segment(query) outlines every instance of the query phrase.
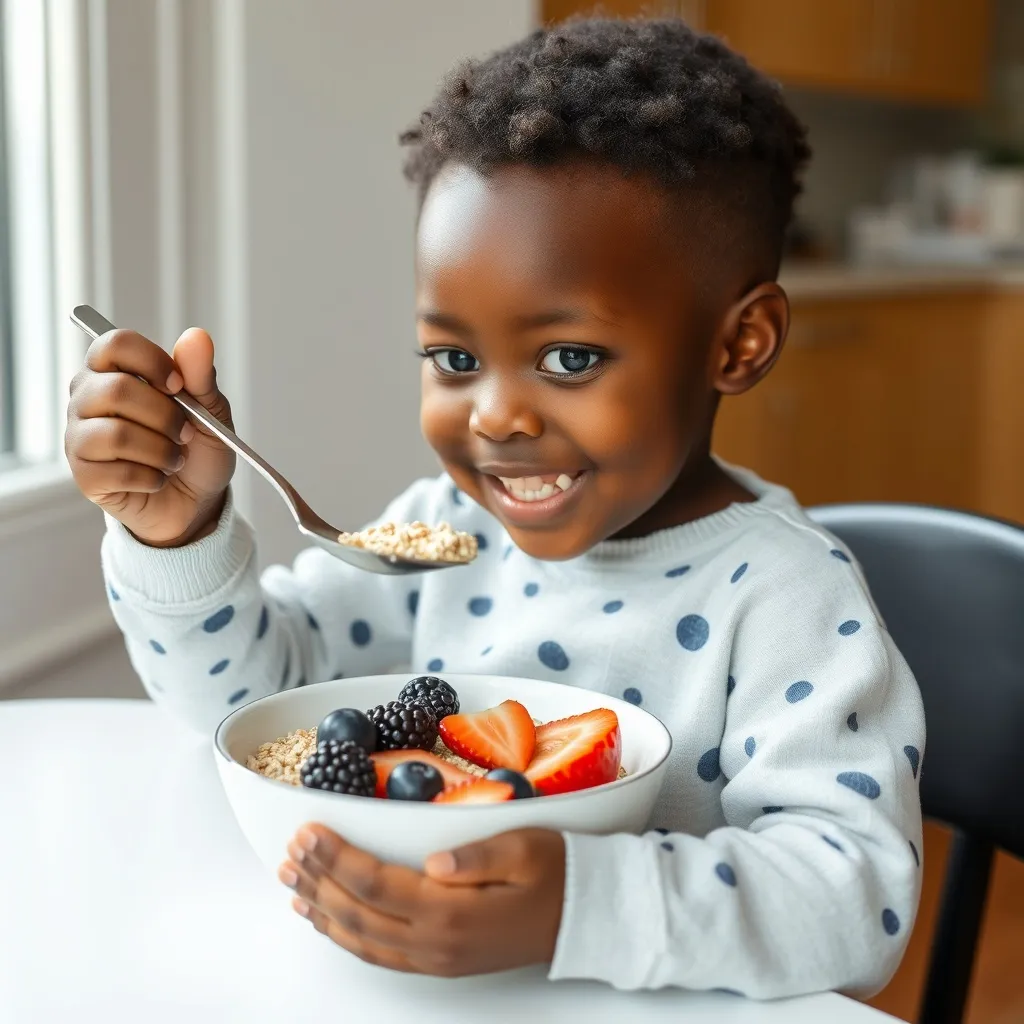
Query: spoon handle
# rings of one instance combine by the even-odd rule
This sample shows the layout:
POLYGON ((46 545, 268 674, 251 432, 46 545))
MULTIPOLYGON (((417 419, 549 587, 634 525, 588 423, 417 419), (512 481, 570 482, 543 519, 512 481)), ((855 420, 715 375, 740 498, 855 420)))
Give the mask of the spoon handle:
MULTIPOLYGON (((278 492, 289 508, 297 523, 301 523, 301 510, 308 510, 306 503, 287 480, 229 428, 218 420, 191 395, 183 390, 170 397, 186 410, 205 430, 214 435, 256 469, 278 492)), ((72 311, 71 320, 93 339, 116 329, 114 325, 89 305, 79 305, 72 311)))

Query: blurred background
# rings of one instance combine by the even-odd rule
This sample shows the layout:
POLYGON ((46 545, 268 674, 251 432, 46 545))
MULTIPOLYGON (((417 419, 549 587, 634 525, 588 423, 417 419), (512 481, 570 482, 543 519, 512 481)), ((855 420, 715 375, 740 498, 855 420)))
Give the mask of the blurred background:
MULTIPOLYGON (((436 468, 418 433, 418 381, 412 349, 412 197, 402 181, 397 134, 414 119, 451 63, 512 41, 533 26, 593 9, 580 0, 0 0, 0 697, 143 696, 112 626, 97 564, 102 517, 70 483, 61 450, 67 386, 87 347, 66 316, 79 301, 168 345, 191 323, 210 328, 239 433, 285 472, 314 507, 340 526, 359 525, 416 476, 436 468)), ((945 504, 1024 521, 1024 340, 1024 0, 620 0, 601 5, 613 15, 672 13, 722 36, 780 82, 809 130, 815 156, 781 276, 794 304, 793 330, 780 364, 763 387, 724 404, 716 445, 720 454, 792 487, 805 504, 864 498, 945 504)), ((998 865, 971 1009, 973 1024, 1024 1021, 1024 983, 1015 967, 1024 944, 1024 874, 1004 857, 998 865)), ((905 966, 877 1004, 905 1018, 913 1018, 947 836, 929 829, 924 909, 905 966)), ((237 500, 258 531, 263 563, 292 557, 298 547, 291 520, 270 488, 240 469, 237 500)))

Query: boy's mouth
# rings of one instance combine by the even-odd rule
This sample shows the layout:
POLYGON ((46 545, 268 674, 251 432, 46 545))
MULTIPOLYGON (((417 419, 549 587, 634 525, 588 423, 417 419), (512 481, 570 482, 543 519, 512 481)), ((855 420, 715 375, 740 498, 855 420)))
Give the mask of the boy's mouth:
POLYGON ((506 492, 518 501, 529 503, 543 501, 568 490, 580 473, 570 474, 563 472, 521 477, 498 477, 506 492))

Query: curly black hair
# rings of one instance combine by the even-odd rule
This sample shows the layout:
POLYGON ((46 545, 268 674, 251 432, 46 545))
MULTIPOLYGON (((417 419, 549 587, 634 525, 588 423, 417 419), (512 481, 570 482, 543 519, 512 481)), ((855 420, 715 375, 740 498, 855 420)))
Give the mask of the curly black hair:
POLYGON ((437 173, 449 161, 470 166, 483 173, 515 163, 541 167, 578 159, 594 159, 621 169, 626 174, 647 174, 669 190, 684 197, 701 196, 711 225, 728 219, 730 245, 739 242, 747 252, 754 248, 777 271, 783 240, 810 153, 805 130, 783 100, 780 88, 718 39, 692 31, 682 20, 581 18, 534 31, 523 40, 478 61, 465 62, 449 75, 430 106, 400 140, 409 150, 404 173, 418 188, 421 202, 437 173))

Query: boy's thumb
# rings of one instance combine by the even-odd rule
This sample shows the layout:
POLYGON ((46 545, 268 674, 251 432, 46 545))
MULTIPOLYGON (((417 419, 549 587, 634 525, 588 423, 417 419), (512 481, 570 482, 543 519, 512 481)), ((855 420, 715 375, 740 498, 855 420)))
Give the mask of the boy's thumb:
POLYGON ((218 389, 214 361, 214 346, 209 334, 201 328, 189 328, 178 339, 173 349, 172 356, 184 381, 184 389, 223 422, 230 422, 230 412, 227 401, 218 389))

